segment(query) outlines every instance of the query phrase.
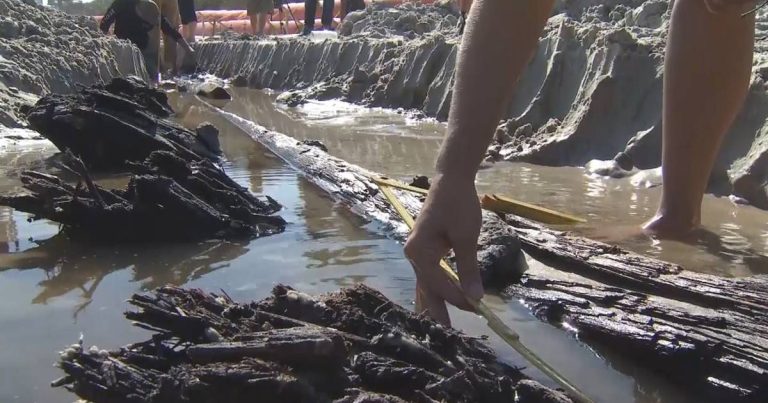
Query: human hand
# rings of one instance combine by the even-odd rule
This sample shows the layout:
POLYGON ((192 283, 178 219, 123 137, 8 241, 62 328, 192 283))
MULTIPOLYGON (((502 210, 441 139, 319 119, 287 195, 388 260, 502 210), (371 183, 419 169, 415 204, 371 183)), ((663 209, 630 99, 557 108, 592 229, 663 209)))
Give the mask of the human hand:
POLYGON ((439 175, 434 179, 426 201, 404 248, 406 256, 413 266, 417 279, 417 309, 425 312, 435 320, 446 325, 451 325, 445 301, 465 310, 474 310, 468 299, 480 301, 484 292, 477 262, 477 242, 482 221, 481 210, 475 186, 471 179, 451 178, 439 175), (452 249, 454 250, 461 286, 456 285, 440 267, 439 262, 452 249))

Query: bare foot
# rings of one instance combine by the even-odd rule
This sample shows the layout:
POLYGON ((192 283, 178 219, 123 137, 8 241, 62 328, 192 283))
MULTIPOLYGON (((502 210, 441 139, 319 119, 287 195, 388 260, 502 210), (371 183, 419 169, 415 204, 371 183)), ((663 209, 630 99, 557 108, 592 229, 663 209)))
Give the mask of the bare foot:
POLYGON ((700 238, 701 230, 699 220, 680 220, 679 218, 671 219, 668 216, 658 212, 652 219, 643 224, 642 229, 644 233, 657 239, 666 239, 677 240, 686 242, 690 242, 700 238))

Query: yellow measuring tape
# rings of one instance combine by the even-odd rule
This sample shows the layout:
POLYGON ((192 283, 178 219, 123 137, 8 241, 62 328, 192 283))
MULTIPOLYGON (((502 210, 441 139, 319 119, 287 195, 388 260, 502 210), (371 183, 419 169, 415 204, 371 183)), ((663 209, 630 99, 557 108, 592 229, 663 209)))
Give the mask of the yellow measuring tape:
MULTIPOLYGON (((525 358, 529 362, 561 386, 572 398, 581 403, 592 403, 593 401, 553 368, 525 346, 520 340, 519 335, 502 321, 482 300, 478 301, 467 299, 471 306, 487 321, 487 325, 502 339, 525 358)), ((425 190, 407 185, 385 178, 372 178, 386 198, 409 228, 413 229, 415 223, 413 218, 394 193, 392 187, 424 194, 425 190)), ((452 268, 445 260, 441 258, 440 265, 443 270, 454 283, 459 286, 459 278, 452 268)))

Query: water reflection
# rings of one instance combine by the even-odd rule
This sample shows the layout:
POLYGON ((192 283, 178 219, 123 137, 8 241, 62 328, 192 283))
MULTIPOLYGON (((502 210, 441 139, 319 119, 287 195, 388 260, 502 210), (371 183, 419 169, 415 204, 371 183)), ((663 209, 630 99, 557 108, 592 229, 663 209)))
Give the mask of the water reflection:
POLYGON ((181 285, 227 266, 228 262, 245 254, 248 250, 247 245, 218 240, 196 243, 151 245, 143 244, 134 244, 114 246, 97 245, 72 242, 61 235, 57 235, 52 238, 37 242, 38 246, 0 257, 0 272, 7 270, 43 270, 45 278, 37 284, 41 290, 31 301, 36 304, 46 304, 52 299, 78 290, 79 296, 84 302, 75 314, 86 306, 102 279, 114 271, 129 268, 132 272, 132 281, 139 283, 141 289, 148 290, 167 284, 181 285))

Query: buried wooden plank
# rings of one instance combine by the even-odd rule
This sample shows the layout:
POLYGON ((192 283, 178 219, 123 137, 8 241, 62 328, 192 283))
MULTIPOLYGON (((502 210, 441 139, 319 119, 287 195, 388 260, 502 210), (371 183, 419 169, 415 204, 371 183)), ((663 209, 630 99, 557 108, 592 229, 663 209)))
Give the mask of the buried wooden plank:
POLYGON ((278 284, 269 298, 248 303, 236 303, 226 296, 166 286, 149 294, 134 295, 129 302, 138 308, 126 316, 154 332, 152 339, 109 352, 95 348, 84 350, 79 343, 63 351, 59 365, 67 375, 53 385, 62 386, 93 402, 292 402, 476 402, 569 403, 563 394, 523 378, 517 369, 499 363, 494 353, 481 341, 440 325, 399 306, 364 284, 315 298, 278 284))
POLYGON ((518 217, 508 216, 506 221, 518 232, 525 251, 556 269, 537 264, 523 276, 521 283, 508 287, 503 294, 524 299, 537 317, 554 324, 576 328, 580 339, 631 358, 676 382, 688 386, 710 400, 758 402, 768 401, 768 278, 764 275, 747 278, 725 278, 688 271, 679 266, 630 252, 610 245, 550 229, 518 217))
MULTIPOLYGON (((539 317, 559 325, 567 322, 576 327, 582 339, 630 356, 641 365, 661 371, 673 381, 684 386, 703 399, 750 402, 768 401, 768 306, 768 280, 765 276, 743 279, 731 279, 686 271, 682 267, 626 251, 620 248, 547 228, 539 224, 510 215, 501 223, 496 215, 485 212, 478 248, 480 262, 486 273, 507 272, 511 263, 524 268, 517 260, 507 259, 509 247, 505 242, 521 242, 525 251, 557 268, 530 270, 518 284, 498 283, 497 279, 514 280, 513 276, 483 276, 486 286, 505 289, 504 294, 523 298, 539 317)), ((285 135, 267 130, 236 115, 213 108, 219 113, 299 171, 309 180, 360 216, 376 221, 398 240, 406 238, 406 230, 396 213, 378 192, 370 178, 379 175, 353 165, 285 135)), ((396 191, 404 206, 414 215, 420 210, 422 200, 413 194, 396 191)))

